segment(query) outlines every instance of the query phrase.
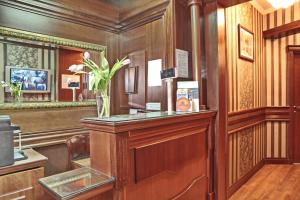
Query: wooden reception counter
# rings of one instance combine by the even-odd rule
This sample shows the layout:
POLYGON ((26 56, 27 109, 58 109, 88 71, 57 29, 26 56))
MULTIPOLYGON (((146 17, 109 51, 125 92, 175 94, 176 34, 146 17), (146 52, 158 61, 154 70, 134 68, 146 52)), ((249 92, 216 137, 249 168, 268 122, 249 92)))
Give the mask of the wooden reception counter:
POLYGON ((130 200, 163 200, 174 199, 191 200, 206 199, 213 194, 212 188, 212 169, 213 139, 211 131, 211 127, 213 123, 215 112, 209 111, 204 112, 184 113, 177 113, 157 112, 134 115, 123 115, 113 116, 109 118, 85 118, 82 122, 85 127, 89 129, 91 140, 91 167, 115 178, 115 184, 113 190, 113 199, 117 200, 121 200, 125 199, 130 200))

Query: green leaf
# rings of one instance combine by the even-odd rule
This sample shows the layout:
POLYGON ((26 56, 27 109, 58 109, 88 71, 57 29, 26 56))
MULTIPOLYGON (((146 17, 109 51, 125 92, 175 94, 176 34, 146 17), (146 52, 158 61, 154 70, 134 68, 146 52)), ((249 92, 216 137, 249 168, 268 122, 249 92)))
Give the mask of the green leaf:
POLYGON ((123 61, 127 58, 125 57, 119 61, 116 62, 112 68, 109 76, 109 80, 113 79, 112 78, 118 70, 120 70, 123 66, 123 61))
POLYGON ((109 69, 109 64, 106 58, 105 57, 103 50, 100 54, 100 58, 101 66, 103 69, 109 69))

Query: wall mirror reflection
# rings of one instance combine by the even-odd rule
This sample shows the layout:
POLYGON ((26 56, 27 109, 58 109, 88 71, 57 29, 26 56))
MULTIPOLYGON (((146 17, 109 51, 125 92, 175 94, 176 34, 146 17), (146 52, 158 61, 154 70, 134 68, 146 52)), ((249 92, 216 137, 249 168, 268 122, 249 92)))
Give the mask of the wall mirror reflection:
MULTIPOLYGON (((95 62, 99 62, 100 54, 101 51, 106 51, 106 47, 99 45, 41 34, 3 27, 0 27, 0 81, 4 81, 8 84, 13 83, 20 83, 20 86, 22 102, 51 102, 58 101, 65 102, 72 101, 72 90, 63 86, 62 80, 65 76, 74 74, 67 69, 73 64, 78 64, 82 63, 83 53, 88 51, 95 62)), ((89 90, 89 76, 82 74, 79 77, 78 86, 76 89, 76 100, 85 101, 95 98, 91 90, 89 90)), ((13 95, 7 87, 4 90, 1 86, 0 91, 0 103, 9 103, 14 101, 13 95)))

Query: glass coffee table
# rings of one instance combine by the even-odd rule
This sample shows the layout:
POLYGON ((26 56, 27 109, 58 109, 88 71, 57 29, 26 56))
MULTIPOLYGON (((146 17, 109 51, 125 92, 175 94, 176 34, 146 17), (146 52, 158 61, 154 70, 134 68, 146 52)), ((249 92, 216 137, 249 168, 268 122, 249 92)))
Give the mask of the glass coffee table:
POLYGON ((112 189, 114 182, 114 178, 106 175, 96 170, 92 169, 88 167, 81 168, 59 174, 39 179, 39 183, 45 188, 46 192, 56 199, 61 200, 66 200, 73 199, 71 200, 80 199, 87 199, 98 195, 112 189))

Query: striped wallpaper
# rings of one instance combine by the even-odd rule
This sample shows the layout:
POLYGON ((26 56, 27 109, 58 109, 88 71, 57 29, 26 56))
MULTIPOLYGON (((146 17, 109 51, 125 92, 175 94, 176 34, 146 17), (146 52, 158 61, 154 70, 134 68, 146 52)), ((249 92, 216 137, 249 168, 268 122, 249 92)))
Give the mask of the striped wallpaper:
POLYGON ((226 34, 228 77, 229 93, 228 98, 228 111, 233 112, 258 107, 265 106, 265 87, 264 78, 265 74, 263 62, 264 62, 263 50, 262 23, 263 16, 249 3, 245 3, 240 5, 232 7, 226 9, 226 34), (252 62, 239 58, 238 53, 238 23, 254 33, 255 49, 254 62, 252 62))
POLYGON ((264 146, 265 142, 265 131, 266 127, 264 123, 262 123, 250 128, 245 130, 234 133, 229 135, 229 141, 228 152, 229 156, 228 171, 228 185, 229 187, 233 185, 244 176, 264 159, 265 150, 264 146))
MULTIPOLYGON (((265 78, 263 44, 263 38, 262 34, 263 24, 263 16, 249 3, 245 3, 243 4, 232 7, 226 9, 226 41, 227 49, 228 83, 228 111, 233 112, 266 106, 266 101, 265 91, 266 89, 265 78), (238 25, 240 24, 254 33, 255 53, 254 62, 247 61, 239 58, 238 51, 238 25)), ((228 137, 228 153, 227 184, 229 188, 235 184, 265 158, 265 141, 266 125, 265 123, 261 123, 250 128, 230 134, 228 137)))
MULTIPOLYGON (((282 9, 266 15, 259 13, 250 3, 246 3, 226 9, 226 37, 227 55, 228 77, 228 112, 235 112, 248 109, 269 106, 288 106, 286 88, 286 63, 286 45, 300 45, 300 33, 279 38, 264 39, 262 35, 263 31, 300 19, 300 0, 296 4, 286 9, 282 9), (255 57, 253 63, 243 60, 238 57, 238 24, 240 24, 253 32, 255 39, 255 57)), ((264 159, 284 159, 288 157, 287 135, 288 123, 280 121, 267 121, 241 131, 232 133, 228 135, 228 146, 227 185, 229 189, 234 186, 257 165, 264 159)))
MULTIPOLYGON (((287 64, 287 56, 286 49, 287 45, 300 45, 300 33, 278 38, 264 39, 265 65, 267 89, 266 91, 267 97, 267 106, 288 106, 286 88, 287 82, 286 78, 287 64)), ((287 132, 288 124, 285 122, 267 122, 267 136, 266 158, 287 158, 287 132)), ((281 9, 269 14, 263 16, 263 30, 267 30, 282 25, 298 20, 300 20, 300 1, 292 6, 285 9, 281 9)))

